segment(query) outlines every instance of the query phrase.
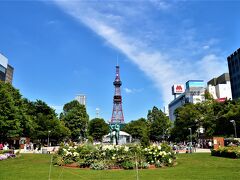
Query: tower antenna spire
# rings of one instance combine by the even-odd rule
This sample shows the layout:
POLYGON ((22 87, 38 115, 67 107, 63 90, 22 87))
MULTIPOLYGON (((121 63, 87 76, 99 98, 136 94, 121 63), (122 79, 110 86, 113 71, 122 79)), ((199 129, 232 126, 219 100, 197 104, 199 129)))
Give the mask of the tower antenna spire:
POLYGON ((118 53, 117 55, 117 66, 119 66, 118 60, 119 61, 118 57, 118 53))
POLYGON ((119 70, 120 67, 117 64, 116 69, 116 74, 115 79, 113 83, 114 87, 115 87, 115 91, 113 99, 113 108, 111 122, 109 123, 114 124, 119 123, 123 124, 124 123, 124 119, 122 107, 122 99, 120 85, 121 87, 122 83, 120 79, 119 70))

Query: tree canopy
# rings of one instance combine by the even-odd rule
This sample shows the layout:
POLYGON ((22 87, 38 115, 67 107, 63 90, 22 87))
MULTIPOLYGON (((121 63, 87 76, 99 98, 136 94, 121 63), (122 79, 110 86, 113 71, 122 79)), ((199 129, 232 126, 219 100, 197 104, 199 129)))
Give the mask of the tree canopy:
POLYGON ((104 119, 99 118, 95 118, 93 119, 89 122, 88 129, 88 134, 93 137, 94 142, 95 141, 99 141, 102 142, 102 140, 103 136, 109 133, 109 128, 108 124, 104 121, 104 119))
POLYGON ((5 141, 12 138, 25 137, 30 137, 32 141, 36 140, 40 140, 40 141, 45 144, 50 131, 50 138, 55 141, 60 141, 67 137, 70 133, 69 129, 65 127, 64 122, 60 122, 55 111, 44 102, 40 100, 35 101, 30 101, 27 99, 22 97, 19 91, 10 84, 1 82, 0 83, 0 141, 5 141))
POLYGON ((171 137, 177 141, 188 140, 189 132, 188 128, 192 129, 193 136, 196 140, 202 133, 206 138, 210 138, 213 136, 220 136, 229 137, 234 135, 233 125, 229 120, 235 120, 238 132, 240 129, 239 124, 240 126, 240 101, 232 101, 228 100, 224 102, 218 102, 212 99, 209 99, 204 102, 195 104, 190 103, 176 109, 175 114, 176 118, 172 132, 171 137), (201 126, 204 130, 204 133, 199 132, 201 126))
POLYGON ((74 100, 64 105, 63 109, 63 113, 61 113, 60 118, 65 124, 65 125, 71 132, 71 138, 73 141, 77 141, 82 140, 85 138, 86 138, 87 133, 87 129, 89 118, 88 114, 87 114, 85 106, 80 104, 78 101, 74 100))
POLYGON ((161 111, 161 110, 154 106, 155 107, 151 108, 153 109, 148 111, 147 119, 148 121, 149 127, 150 133, 149 131, 150 136, 150 140, 155 141, 160 141, 164 139, 167 134, 168 136, 169 130, 170 132, 171 123, 170 119, 166 116, 166 114, 161 111))

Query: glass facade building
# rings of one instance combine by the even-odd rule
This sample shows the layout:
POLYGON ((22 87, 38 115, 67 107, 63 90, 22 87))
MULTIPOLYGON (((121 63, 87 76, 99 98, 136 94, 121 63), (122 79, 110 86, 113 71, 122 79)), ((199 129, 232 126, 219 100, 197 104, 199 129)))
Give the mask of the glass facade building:
POLYGON ((0 81, 7 82, 12 84, 12 83, 14 68, 8 64, 8 59, 0 53, 0 81))
POLYGON ((233 99, 239 99, 240 97, 240 48, 237 50, 227 58, 229 71, 231 85, 232 95, 233 99))

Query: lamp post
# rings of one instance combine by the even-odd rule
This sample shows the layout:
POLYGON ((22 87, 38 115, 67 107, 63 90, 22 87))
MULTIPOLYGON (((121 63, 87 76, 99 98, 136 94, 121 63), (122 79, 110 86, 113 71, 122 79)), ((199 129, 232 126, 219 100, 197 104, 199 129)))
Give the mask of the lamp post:
POLYGON ((190 153, 192 153, 192 129, 190 128, 188 128, 190 132, 190 153))
POLYGON ((51 132, 49 129, 48 134, 48 139, 47 144, 49 147, 49 136, 51 132))
POLYGON ((237 138, 236 125, 236 124, 235 120, 230 120, 231 123, 233 123, 235 134, 235 138, 237 138))

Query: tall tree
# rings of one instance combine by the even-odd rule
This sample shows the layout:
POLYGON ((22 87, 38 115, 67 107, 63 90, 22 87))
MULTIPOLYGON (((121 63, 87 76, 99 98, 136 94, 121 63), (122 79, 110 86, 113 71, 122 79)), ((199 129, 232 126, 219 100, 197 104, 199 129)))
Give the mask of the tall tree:
POLYGON ((108 124, 104 121, 104 119, 99 118, 95 118, 93 119, 89 122, 88 129, 88 134, 93 137, 93 138, 95 141, 99 141, 102 142, 102 140, 103 136, 109 133, 109 128, 108 124))
POLYGON ((169 118, 166 115, 166 114, 161 111, 161 110, 154 106, 155 107, 151 108, 153 109, 148 111, 147 119, 149 124, 150 132, 150 140, 155 141, 159 141, 163 140, 166 135, 167 135, 169 131, 171 126, 171 122, 169 118))
POLYGON ((149 128, 147 122, 148 121, 144 118, 141 118, 135 121, 132 121, 125 125, 123 129, 123 131, 124 131, 130 134, 134 140, 135 139, 140 140, 141 144, 144 145, 144 146, 149 144, 149 128))
POLYGON ((80 104, 78 101, 74 100, 64 105, 63 109, 63 113, 61 113, 60 118, 60 119, 64 121, 65 125, 71 132, 71 139, 74 141, 78 141, 80 137, 82 139, 86 138, 87 124, 88 126, 89 117, 86 111, 86 110, 85 106, 80 104))
POLYGON ((35 101, 37 102, 28 102, 28 115, 32 118, 33 122, 33 130, 31 133, 31 138, 34 139, 40 139, 42 143, 46 143, 47 142, 47 138, 50 137, 50 139, 55 139, 53 140, 58 141, 62 140, 70 135, 70 133, 69 129, 64 126, 64 122, 60 122, 55 111, 44 102, 40 100, 35 101))
POLYGON ((0 81, 0 139, 3 140, 14 137, 18 137, 22 135, 23 131, 23 127, 21 127, 21 122, 24 121, 25 116, 24 115, 23 106, 23 102, 19 90, 15 89, 12 85, 8 83, 4 83, 0 81))
POLYGON ((188 127, 192 129, 193 138, 197 138, 199 131, 200 126, 204 128, 204 134, 203 132, 204 137, 209 138, 213 136, 223 136, 228 137, 234 135, 234 129, 233 125, 230 121, 231 119, 235 120, 237 126, 237 130, 240 130, 240 101, 233 101, 227 100, 224 102, 218 102, 212 99, 209 99, 204 102, 195 104, 190 103, 176 109, 175 113, 176 119, 174 123, 174 127, 170 136, 177 141, 181 140, 182 141, 188 139, 189 133, 188 127))
POLYGON ((149 131, 148 133, 148 127, 146 119, 142 118, 139 119, 134 121, 132 121, 130 122, 124 126, 123 131, 124 131, 128 133, 132 136, 133 139, 137 139, 141 140, 141 139, 144 135, 148 135, 149 131))

